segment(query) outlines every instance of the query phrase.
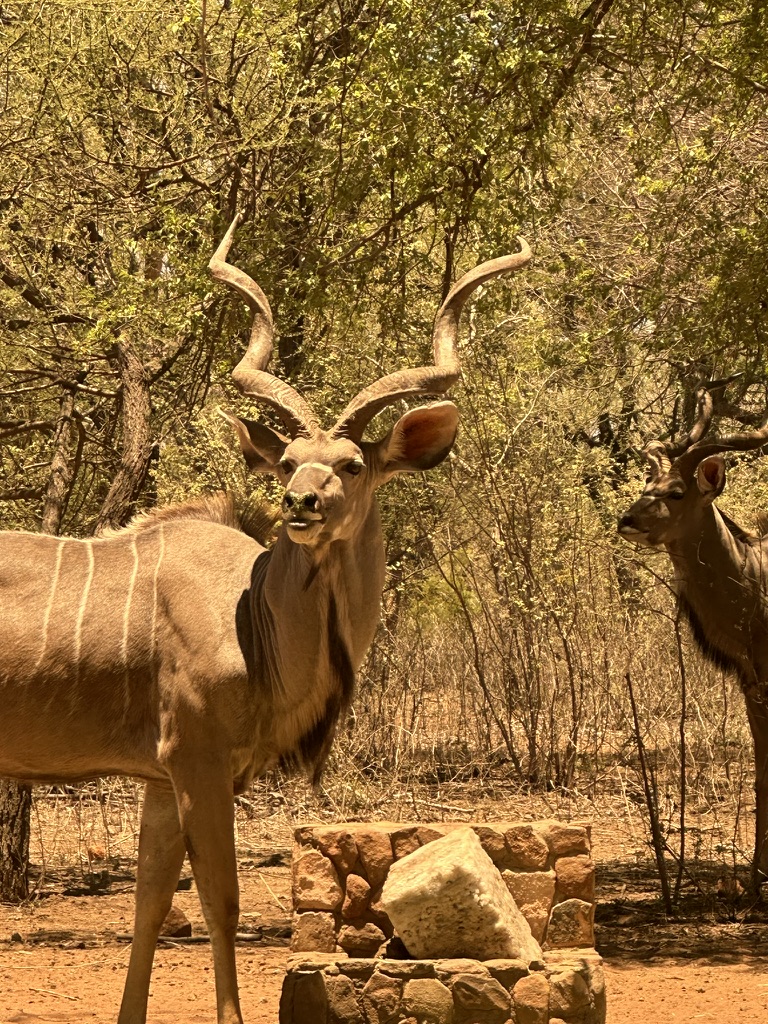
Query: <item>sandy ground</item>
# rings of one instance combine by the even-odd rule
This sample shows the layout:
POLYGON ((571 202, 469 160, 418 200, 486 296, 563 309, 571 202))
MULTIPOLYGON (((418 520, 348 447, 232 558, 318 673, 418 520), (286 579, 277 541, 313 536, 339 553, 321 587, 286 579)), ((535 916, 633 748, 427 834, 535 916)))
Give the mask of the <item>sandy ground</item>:
MULTIPOLYGON (((768 911, 743 901, 727 906, 698 892, 683 902, 672 921, 661 912, 655 877, 649 865, 640 865, 605 833, 601 844, 599 829, 594 847, 599 879, 597 926, 598 947, 605 959, 609 1024, 664 1024, 715 1021, 719 1024, 764 1024, 768 1017, 768 911)), ((102 895, 64 895, 78 889, 64 872, 46 896, 23 907, 0 906, 0 1024, 90 1021, 108 1023, 116 1019, 128 956, 128 942, 118 937, 131 931, 132 889, 129 873, 114 872, 102 895)), ((253 933, 255 941, 239 944, 238 960, 244 1017, 248 1024, 277 1024, 281 984, 289 952, 287 944, 290 898, 288 855, 284 849, 280 865, 262 865, 252 857, 241 864, 242 928, 253 933)), ((149 1023, 168 1021, 211 1024, 215 1020, 213 975, 208 944, 179 944, 158 949, 149 1008, 149 1023)), ((188 915, 198 936, 205 932, 194 888, 177 894, 176 904, 188 915)))
MULTIPOLYGON (((683 963, 673 960, 655 963, 606 963, 609 1024, 658 1024, 699 1021, 726 1024, 763 1024, 768 1018, 768 971, 757 961, 747 964, 716 964, 700 960, 683 963)), ((38 1022, 115 1021, 127 958, 126 950, 107 945, 99 949, 71 950, 44 948, 5 950, 0 958, 0 1019, 6 1024, 34 1024, 38 1022)), ((183 1021, 187 1024, 212 1024, 215 1018, 212 972, 207 948, 192 947, 184 949, 162 950, 157 955, 149 1012, 149 1022, 183 1021)), ((280 990, 287 956, 284 948, 266 947, 255 951, 241 949, 238 957, 243 1014, 248 1024, 277 1024, 280 990)))

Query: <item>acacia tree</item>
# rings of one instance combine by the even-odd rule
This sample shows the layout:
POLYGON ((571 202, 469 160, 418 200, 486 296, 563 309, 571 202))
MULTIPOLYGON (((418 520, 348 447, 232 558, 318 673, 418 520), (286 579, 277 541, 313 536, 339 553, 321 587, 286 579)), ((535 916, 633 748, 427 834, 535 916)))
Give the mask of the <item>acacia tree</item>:
MULTIPOLYGON (((551 457, 537 458, 535 441, 510 450, 508 442, 531 394, 543 387, 540 422, 561 418, 584 470, 573 478, 598 503, 603 529, 610 521, 638 425, 667 410, 667 391, 712 368, 760 370, 765 328, 764 218, 765 166, 758 135, 767 80, 760 13, 748 3, 655 3, 489 0, 470 9, 454 0, 428 5, 411 0, 287 2, 153 0, 75 8, 36 1, 4 5, 0 19, 0 149, 0 272, 4 302, 0 310, 0 507, 5 525, 41 529, 63 393, 71 398, 75 415, 69 491, 57 529, 81 534, 125 520, 137 503, 220 482, 232 465, 201 409, 211 392, 231 402, 232 349, 245 338, 245 317, 226 300, 209 294, 203 266, 235 207, 246 213, 237 256, 270 297, 279 327, 279 367, 322 408, 408 358, 421 363, 436 298, 464 266, 506 250, 519 228, 537 242, 537 261, 511 299, 531 326, 521 367, 508 366, 498 388, 480 374, 478 416, 467 416, 468 448, 479 454, 513 450, 515 460, 558 464, 554 432, 538 434, 551 457)), ((519 578, 512 566, 519 548, 511 526, 495 554, 482 542, 497 600, 534 586, 563 595, 566 585, 542 562, 519 578)), ((417 520, 402 521, 393 498, 384 515, 400 578, 429 570, 431 551, 451 552, 449 539, 428 544, 417 520)), ((498 480, 456 463, 453 482, 475 511, 496 500, 498 480)), ((529 659, 537 610, 531 599, 503 639, 529 659)), ((524 685, 518 709, 532 736, 540 729, 533 698, 524 685)), ((390 626, 406 628, 415 606, 404 589, 390 626)), ((495 344, 487 336, 470 353, 479 366, 495 344)), ((517 352, 518 337, 502 327, 495 341, 517 352)), ((510 527, 511 506, 499 504, 500 528, 510 527)), ((491 314, 508 321, 514 307, 496 304, 491 314)), ((480 710, 490 715, 496 692, 490 688, 480 710)), ((546 643, 568 653, 568 645, 548 634, 546 643)), ((563 775, 572 772, 571 735, 563 775)))

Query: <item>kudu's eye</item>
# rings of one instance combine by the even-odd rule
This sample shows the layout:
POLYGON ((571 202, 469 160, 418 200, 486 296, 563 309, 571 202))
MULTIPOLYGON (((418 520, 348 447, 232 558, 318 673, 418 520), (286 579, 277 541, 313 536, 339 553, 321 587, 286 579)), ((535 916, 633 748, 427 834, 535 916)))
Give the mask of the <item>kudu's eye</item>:
POLYGON ((296 467, 295 463, 291 460, 285 458, 280 460, 278 464, 278 468, 283 472, 287 474, 291 474, 295 471, 296 467))
POLYGON ((684 492, 672 492, 665 495, 665 500, 672 500, 674 501, 682 499, 684 496, 684 492))
POLYGON ((347 463, 343 467, 343 471, 353 476, 359 475, 364 468, 364 463, 358 460, 354 460, 347 463))

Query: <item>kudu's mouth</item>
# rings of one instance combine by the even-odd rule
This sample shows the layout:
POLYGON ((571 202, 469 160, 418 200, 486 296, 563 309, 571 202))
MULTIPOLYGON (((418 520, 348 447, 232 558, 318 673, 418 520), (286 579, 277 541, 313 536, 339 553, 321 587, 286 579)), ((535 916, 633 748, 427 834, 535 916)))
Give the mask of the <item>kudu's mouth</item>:
POLYGON ((299 512, 293 511, 283 515, 283 521, 287 529, 288 534, 295 543, 302 544, 311 543, 322 531, 325 524, 326 518, 322 513, 309 511, 299 512))
POLYGON ((636 527, 629 522, 622 519, 618 525, 617 531, 620 536, 627 541, 642 546, 655 546, 654 542, 650 537, 649 531, 636 527))
POLYGON ((308 514, 301 516, 291 516, 284 518, 284 521, 289 528, 301 531, 307 530, 318 524, 324 523, 324 517, 319 514, 308 514))
POLYGON ((630 536, 642 533, 644 532, 628 522, 620 521, 618 525, 618 533, 623 536, 630 536))

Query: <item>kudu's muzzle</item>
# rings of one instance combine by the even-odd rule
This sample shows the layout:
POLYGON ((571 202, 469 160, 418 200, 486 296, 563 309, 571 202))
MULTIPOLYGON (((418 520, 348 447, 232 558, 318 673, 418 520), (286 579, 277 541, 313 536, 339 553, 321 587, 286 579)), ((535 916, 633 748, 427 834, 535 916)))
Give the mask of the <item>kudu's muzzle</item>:
POLYGON ((308 464, 300 467, 289 482, 282 501, 282 515, 285 522, 295 533, 308 531, 312 526, 316 527, 326 520, 330 504, 337 496, 336 491, 340 489, 340 485, 332 470, 320 464, 308 464))
POLYGON ((618 520, 618 529, 619 533, 632 531, 636 529, 634 518, 631 513, 626 513, 618 520))
POLYGON ((312 491, 301 493, 292 490, 285 493, 281 507, 283 518, 288 519, 319 513, 321 509, 321 498, 312 491))

